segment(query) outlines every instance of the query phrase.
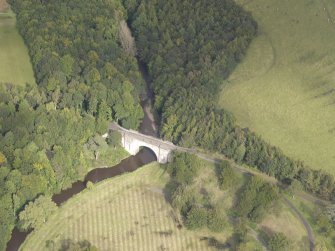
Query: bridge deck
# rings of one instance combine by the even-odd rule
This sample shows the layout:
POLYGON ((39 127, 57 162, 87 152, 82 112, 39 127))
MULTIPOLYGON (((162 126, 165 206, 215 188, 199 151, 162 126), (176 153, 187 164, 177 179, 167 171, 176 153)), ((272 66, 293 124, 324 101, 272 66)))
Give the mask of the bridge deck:
POLYGON ((170 149, 172 150, 180 148, 179 147, 168 141, 165 141, 161 139, 151 136, 139 133, 139 132, 133 130, 129 130, 122 127, 115 123, 112 123, 110 127, 108 128, 111 130, 118 131, 120 132, 127 137, 131 137, 154 145, 170 149))

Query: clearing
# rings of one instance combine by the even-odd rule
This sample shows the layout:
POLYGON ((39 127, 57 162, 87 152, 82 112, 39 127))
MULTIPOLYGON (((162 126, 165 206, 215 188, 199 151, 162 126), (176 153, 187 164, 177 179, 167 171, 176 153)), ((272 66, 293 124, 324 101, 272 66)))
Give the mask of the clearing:
POLYGON ((22 85, 26 83, 35 84, 34 75, 27 48, 26 48, 22 38, 19 34, 16 28, 16 18, 13 12, 9 9, 2 13, 1 10, 4 1, 0 0, 0 78, 0 82, 18 84, 22 85))
POLYGON ((266 141, 281 148, 287 155, 304 161, 313 168, 326 170, 334 174, 335 152, 335 53, 335 2, 330 0, 317 1, 307 0, 284 1, 268 0, 235 0, 253 15, 259 25, 259 35, 251 44, 246 56, 225 83, 220 96, 220 106, 234 113, 240 125, 249 128, 262 136, 266 141))

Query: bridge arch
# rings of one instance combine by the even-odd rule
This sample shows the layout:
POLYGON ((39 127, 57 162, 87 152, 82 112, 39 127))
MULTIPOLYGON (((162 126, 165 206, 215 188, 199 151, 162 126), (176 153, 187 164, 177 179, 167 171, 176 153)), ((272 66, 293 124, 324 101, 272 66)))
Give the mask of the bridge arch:
POLYGON ((145 153, 143 158, 146 160, 150 160, 155 159, 152 161, 158 161, 158 157, 156 153, 150 148, 146 146, 140 146, 139 149, 139 153, 140 151, 144 151, 144 153, 145 153))
POLYGON ((159 163, 166 163, 170 161, 172 153, 177 147, 170 142, 164 141, 158 138, 142 134, 136 131, 130 130, 125 129, 114 123, 110 126, 110 130, 115 130, 120 132, 122 137, 122 145, 125 149, 128 152, 132 155, 136 155, 140 151, 140 147, 146 147, 152 150, 155 154, 159 163))

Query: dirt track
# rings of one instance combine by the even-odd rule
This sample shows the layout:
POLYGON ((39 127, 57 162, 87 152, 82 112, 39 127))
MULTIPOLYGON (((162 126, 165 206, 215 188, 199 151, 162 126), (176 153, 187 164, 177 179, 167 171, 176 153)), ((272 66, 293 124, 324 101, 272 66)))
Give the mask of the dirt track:
MULTIPOLYGON (((315 240, 313 232, 311 227, 307 221, 296 207, 285 197, 283 197, 283 201, 296 216, 302 224, 303 224, 307 234, 309 241, 310 251, 314 251, 315 249, 315 240)), ((197 153, 199 154, 195 154, 200 158, 213 163, 217 164, 221 162, 222 161, 203 155, 205 154, 197 153)), ((245 168, 239 167, 235 165, 234 164, 235 169, 240 172, 251 176, 255 175, 253 172, 249 171, 245 168)), ((306 196, 301 194, 297 195, 300 196, 311 201, 316 202, 317 198, 316 200, 313 196, 306 196)), ((278 181, 274 181, 270 183, 274 184, 272 185, 278 185, 278 181)), ((264 245, 264 241, 259 240, 262 244, 263 245, 264 245)))

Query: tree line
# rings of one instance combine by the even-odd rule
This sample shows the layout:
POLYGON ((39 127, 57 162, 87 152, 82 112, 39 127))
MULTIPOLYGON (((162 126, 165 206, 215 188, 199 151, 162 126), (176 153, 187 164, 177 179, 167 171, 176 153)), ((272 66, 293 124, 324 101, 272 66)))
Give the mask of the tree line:
POLYGON ((320 170, 312 169, 301 161, 294 160, 285 155, 280 149, 267 143, 258 135, 252 132, 247 128, 242 128, 237 125, 233 115, 225 110, 218 108, 218 94, 223 81, 243 57, 250 42, 257 33, 257 25, 250 13, 246 12, 232 0, 212 0, 206 1, 184 0, 171 0, 167 1, 159 0, 122 0, 128 12, 129 21, 135 34, 139 55, 149 68, 149 72, 152 77, 155 96, 155 107, 161 116, 160 133, 163 138, 184 146, 195 146, 222 153, 239 163, 243 163, 256 168, 267 174, 275 177, 282 182, 289 184, 295 179, 302 183, 306 190, 313 193, 322 198, 335 201, 335 181, 333 175, 320 170))

